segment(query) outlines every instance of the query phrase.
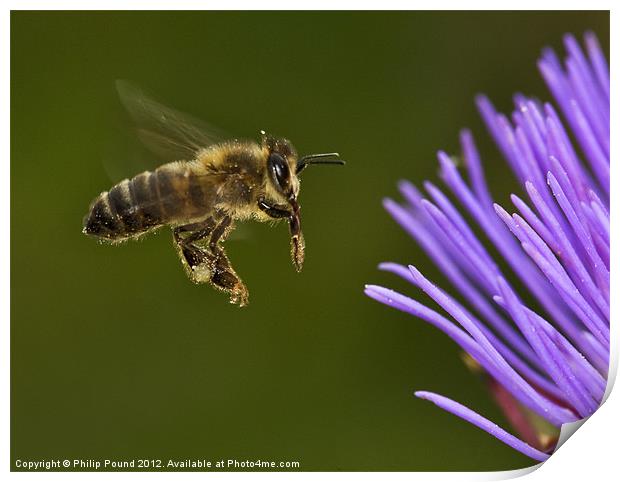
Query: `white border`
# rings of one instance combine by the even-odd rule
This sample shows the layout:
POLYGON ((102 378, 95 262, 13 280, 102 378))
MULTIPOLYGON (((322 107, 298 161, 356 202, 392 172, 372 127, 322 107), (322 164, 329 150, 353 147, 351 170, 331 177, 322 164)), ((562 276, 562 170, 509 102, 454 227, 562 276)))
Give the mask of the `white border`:
MULTIPOLYGON (((205 477, 230 480, 249 477, 255 480, 303 480, 353 478, 360 481, 388 478, 392 480, 409 480, 420 477, 424 480, 495 480, 517 477, 529 473, 530 480, 548 481, 553 480, 609 480, 609 474, 618 473, 618 456, 615 442, 620 419, 620 396, 613 392, 604 404, 579 430, 579 435, 570 439, 544 464, 539 465, 539 470, 526 469, 521 471, 485 473, 292 473, 273 472, 265 473, 214 472, 206 473, 117 473, 111 476, 118 479, 149 480, 175 477, 204 479, 205 477)), ((302 2, 275 0, 250 1, 246 0, 217 1, 177 0, 173 3, 161 0, 111 0, 105 1, 96 0, 87 2, 59 1, 52 5, 42 1, 7 1, 10 9, 18 10, 55 9, 68 10, 113 9, 122 10, 163 9, 198 9, 221 10, 275 9, 330 10, 338 9, 459 10, 465 6, 462 2, 443 0, 408 2, 393 0, 384 0, 380 3, 367 1, 318 0, 302 2)), ((2 242, 0 307, 3 321, 2 378, 3 395, 0 399, 2 418, 1 465, 4 472, 10 468, 9 422, 9 379, 10 345, 9 328, 10 278, 9 274, 10 258, 10 162, 9 128, 10 120, 10 17, 7 9, 2 19, 1 49, 2 55, 2 150, 4 154, 0 162, 3 188, 0 192, 0 208, 2 212, 2 242)), ((477 0, 469 0, 466 6, 472 10, 581 10, 611 10, 611 64, 612 79, 617 79, 618 42, 615 33, 618 23, 611 1, 564 1, 527 0, 504 2, 477 0)), ((43 477, 49 480, 98 480, 111 478, 109 473, 11 473, 8 477, 24 479, 43 477)), ((611 379, 615 379, 618 365, 618 350, 620 339, 616 325, 616 305, 612 303, 612 370, 611 379)), ((612 96, 612 139, 618 139, 618 104, 614 104, 612 96)), ((619 293, 615 275, 618 271, 618 257, 612 251, 612 293, 619 293)), ((619 196, 612 190, 612 213, 619 213, 619 196)), ((612 186, 620 186, 620 171, 614 166, 612 172, 612 186)), ((611 158, 615 158, 616 145, 613 141, 611 158)))

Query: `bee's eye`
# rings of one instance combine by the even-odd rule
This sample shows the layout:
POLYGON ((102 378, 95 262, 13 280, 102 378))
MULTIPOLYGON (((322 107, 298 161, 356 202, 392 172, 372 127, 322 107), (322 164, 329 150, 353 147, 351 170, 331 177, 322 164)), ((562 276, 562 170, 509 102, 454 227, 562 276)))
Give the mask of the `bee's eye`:
POLYGON ((280 154, 276 153, 272 153, 269 157, 268 164, 270 173, 273 179, 283 192, 287 190, 290 178, 290 174, 288 165, 284 158, 280 154))

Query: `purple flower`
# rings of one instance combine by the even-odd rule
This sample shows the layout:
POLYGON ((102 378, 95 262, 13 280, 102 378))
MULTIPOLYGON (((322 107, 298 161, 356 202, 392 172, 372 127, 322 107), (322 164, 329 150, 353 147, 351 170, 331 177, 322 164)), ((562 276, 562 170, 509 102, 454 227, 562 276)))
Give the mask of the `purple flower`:
POLYGON ((544 50, 538 66, 563 116, 562 120, 554 106, 518 94, 514 96, 515 110, 510 118, 497 112, 486 97, 480 96, 475 100, 490 133, 524 191, 510 197, 514 206, 506 210, 492 200, 471 133, 465 129, 460 136, 462 156, 469 183, 464 180, 450 156, 439 151, 440 176, 456 203, 434 184, 425 181, 425 195, 405 180, 398 185, 405 202, 401 205, 388 198, 383 204, 389 213, 417 242, 451 282, 464 304, 437 286, 414 267, 383 262, 379 268, 400 276, 419 288, 443 310, 444 314, 407 296, 381 286, 367 285, 364 293, 382 303, 418 317, 443 331, 466 352, 469 363, 483 371, 495 398, 520 437, 513 436, 479 414, 443 396, 421 390, 414 394, 476 425, 527 456, 540 461, 547 459, 556 444, 559 426, 591 415, 599 406, 605 392, 609 358, 610 280, 609 268, 610 248, 609 213, 610 177, 610 80, 608 66, 594 34, 585 34, 585 54, 573 36, 567 35, 564 40, 568 54, 563 64, 551 49, 544 50), (461 212, 470 217, 488 240, 481 241, 461 212), (503 259, 501 268, 493 256, 503 259))

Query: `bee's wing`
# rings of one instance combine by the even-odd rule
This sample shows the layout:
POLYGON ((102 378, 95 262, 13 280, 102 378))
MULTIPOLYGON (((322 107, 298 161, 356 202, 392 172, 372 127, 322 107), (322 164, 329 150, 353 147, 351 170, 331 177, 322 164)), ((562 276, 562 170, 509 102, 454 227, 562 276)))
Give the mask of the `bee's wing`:
POLYGON ((155 154, 168 161, 193 159, 198 151, 225 139, 226 135, 218 129, 188 114, 177 111, 154 100, 137 87, 124 80, 117 80, 116 85, 121 101, 136 124, 139 136, 143 143, 155 154))

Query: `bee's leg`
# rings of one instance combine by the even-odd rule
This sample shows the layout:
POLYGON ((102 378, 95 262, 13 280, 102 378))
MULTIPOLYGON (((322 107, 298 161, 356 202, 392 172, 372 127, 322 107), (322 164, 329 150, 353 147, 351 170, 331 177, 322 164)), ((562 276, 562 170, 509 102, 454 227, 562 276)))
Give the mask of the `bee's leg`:
POLYGON ((209 242, 209 249, 212 256, 210 281, 216 287, 230 293, 230 299, 231 303, 243 306, 247 304, 249 295, 247 289, 231 265, 223 248, 219 243, 225 240, 232 224, 232 219, 225 215, 218 225, 212 230, 209 242))
POLYGON ((205 268, 208 269, 210 254, 199 247, 195 243, 209 236, 217 224, 212 216, 203 222, 181 226, 174 229, 173 233, 175 243, 179 251, 180 256, 191 280, 197 283, 206 281, 201 275, 205 268))
POLYGON ((290 209, 287 209, 286 206, 270 205, 264 199, 259 199, 258 203, 258 207, 270 217, 276 219, 285 218, 289 218, 291 215, 290 209))
POLYGON ((299 208, 295 203, 293 209, 286 207, 288 206, 271 205, 261 198, 258 202, 258 208, 274 219, 288 218, 291 236, 291 255, 296 271, 301 271, 303 265, 305 254, 305 242, 301 230, 299 214, 299 208))

